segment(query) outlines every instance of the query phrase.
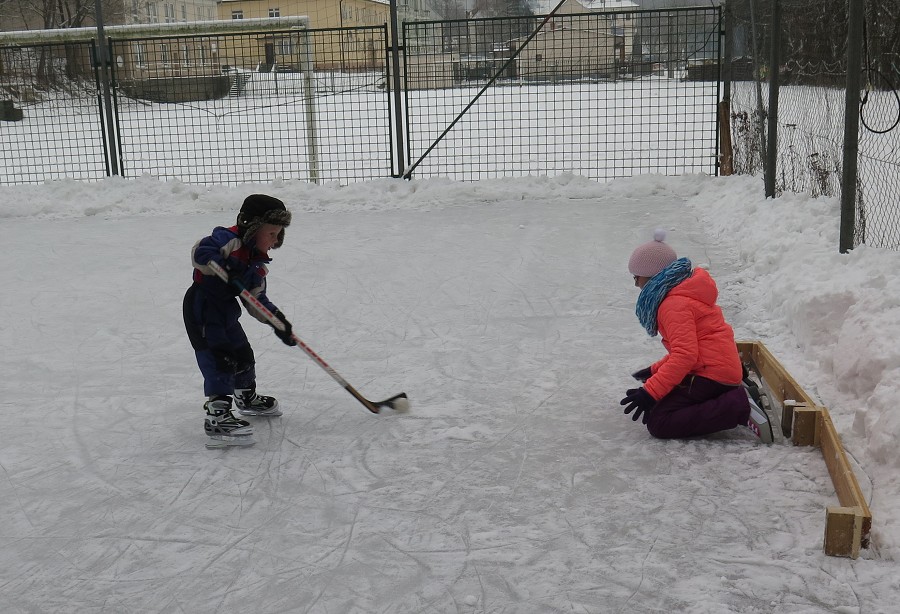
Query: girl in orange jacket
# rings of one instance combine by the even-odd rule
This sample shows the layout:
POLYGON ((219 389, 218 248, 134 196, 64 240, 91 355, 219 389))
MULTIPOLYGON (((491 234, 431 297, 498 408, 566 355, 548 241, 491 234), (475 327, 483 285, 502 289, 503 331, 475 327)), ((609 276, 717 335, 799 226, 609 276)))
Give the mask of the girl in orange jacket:
MULTIPOLYGON (((742 383, 743 370, 731 326, 725 320, 721 309, 716 303, 718 292, 715 282, 705 269, 693 269, 689 258, 678 259, 673 249, 664 242, 666 232, 657 230, 653 241, 636 247, 629 261, 629 269, 640 292, 635 313, 650 336, 660 334, 668 355, 632 376, 645 383, 642 387, 628 390, 621 404, 626 406, 625 413, 634 412, 633 421, 642 416, 650 434, 658 438, 680 438, 703 435, 733 428, 740 425, 753 427, 750 402, 742 383)), ((771 442, 771 427, 767 424, 769 436, 771 442)), ((759 428, 753 430, 760 436, 759 428)))

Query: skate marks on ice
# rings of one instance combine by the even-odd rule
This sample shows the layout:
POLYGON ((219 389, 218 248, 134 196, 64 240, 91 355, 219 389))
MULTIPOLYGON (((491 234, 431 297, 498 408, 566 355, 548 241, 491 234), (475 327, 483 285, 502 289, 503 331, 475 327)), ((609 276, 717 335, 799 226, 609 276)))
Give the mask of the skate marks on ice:
MULTIPOLYGON (((887 564, 825 560, 821 553, 821 509, 832 497, 820 458, 784 445, 765 450, 738 436, 691 442, 658 442, 621 414, 618 399, 631 371, 659 352, 658 340, 644 339, 634 321, 632 288, 617 246, 642 222, 634 204, 517 201, 434 211, 300 215, 272 270, 272 296, 315 346, 368 397, 407 389, 417 406, 410 415, 370 416, 304 357, 283 347, 269 332, 249 320, 262 386, 284 402, 283 418, 253 421, 256 446, 227 452, 205 451, 196 369, 180 323, 184 251, 154 252, 150 276, 145 255, 124 258, 150 234, 187 247, 222 215, 106 220, 65 221, 19 226, 9 239, 9 249, 26 251, 37 236, 75 262, 90 262, 74 285, 71 275, 33 273, 38 290, 104 288, 107 293, 63 292, 9 305, 8 322, 48 321, 47 328, 12 327, 4 331, 19 348, 35 347, 36 370, 8 366, 21 380, 4 401, 23 408, 36 399, 56 412, 19 412, 2 433, 0 511, 7 520, 0 576, 0 603, 9 611, 531 612, 574 611, 800 612, 877 610, 898 594, 887 564)), ((669 227, 685 223, 676 198, 659 197, 669 227)))

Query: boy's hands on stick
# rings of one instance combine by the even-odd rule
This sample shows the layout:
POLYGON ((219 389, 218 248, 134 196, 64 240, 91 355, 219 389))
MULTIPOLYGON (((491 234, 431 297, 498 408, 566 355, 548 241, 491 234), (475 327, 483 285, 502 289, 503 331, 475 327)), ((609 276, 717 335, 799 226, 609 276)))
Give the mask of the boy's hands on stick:
POLYGON ((280 330, 276 327, 273 326, 275 334, 282 342, 289 346, 296 346, 296 342, 293 337, 291 323, 288 321, 280 310, 276 310, 273 314, 281 323, 284 327, 284 330, 280 330))

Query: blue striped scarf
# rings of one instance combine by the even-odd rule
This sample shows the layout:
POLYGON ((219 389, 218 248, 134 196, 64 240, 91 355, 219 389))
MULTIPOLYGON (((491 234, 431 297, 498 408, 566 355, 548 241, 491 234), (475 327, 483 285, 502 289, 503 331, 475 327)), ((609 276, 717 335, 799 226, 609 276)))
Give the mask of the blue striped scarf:
POLYGON ((687 258, 680 258, 669 265, 649 280, 642 290, 637 301, 635 312, 640 323, 651 337, 658 335, 657 322, 657 312, 662 301, 673 288, 691 276, 692 272, 692 262, 687 258))

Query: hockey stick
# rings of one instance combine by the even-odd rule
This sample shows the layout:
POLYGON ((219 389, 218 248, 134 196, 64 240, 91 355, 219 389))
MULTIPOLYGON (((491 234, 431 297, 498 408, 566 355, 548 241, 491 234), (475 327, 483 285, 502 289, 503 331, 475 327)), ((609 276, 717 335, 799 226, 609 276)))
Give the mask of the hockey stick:
MULTIPOLYGON (((407 411, 409 407, 408 397, 404 391, 400 393, 382 401, 374 402, 367 399, 363 396, 345 380, 314 351, 293 332, 291 336, 299 347, 349 393, 367 408, 370 412, 378 414, 381 407, 388 407, 397 411, 407 411)), ((251 305, 275 328, 280 331, 285 331, 285 325, 270 311, 238 280, 230 280, 227 272, 215 261, 209 261, 206 266, 210 268, 217 276, 227 283, 231 283, 240 290, 240 297, 251 305)))

